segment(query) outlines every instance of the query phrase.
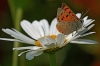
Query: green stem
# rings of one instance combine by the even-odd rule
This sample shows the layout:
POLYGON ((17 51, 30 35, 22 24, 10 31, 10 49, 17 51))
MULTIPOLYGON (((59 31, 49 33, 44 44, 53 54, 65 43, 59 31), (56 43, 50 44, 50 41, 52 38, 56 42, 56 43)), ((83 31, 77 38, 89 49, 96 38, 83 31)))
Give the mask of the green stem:
POLYGON ((50 66, 56 66, 56 58, 55 53, 51 53, 50 55, 49 53, 50 61, 50 66))
MULTIPOLYGON (((19 51, 15 50, 13 52, 12 62, 12 66, 18 66, 18 56, 17 58, 18 54, 18 52, 19 51)), ((14 42, 13 48, 14 47, 18 47, 19 45, 19 43, 18 42, 14 42)))
MULTIPOLYGON (((19 32, 20 30, 20 23, 22 16, 23 12, 21 8, 19 7, 20 8, 16 7, 15 6, 15 5, 13 1, 14 0, 8 0, 8 2, 10 9, 13 22, 14 26, 14 28, 18 30, 19 32)), ((13 51, 12 64, 12 66, 18 66, 18 51, 13 51)), ((18 42, 14 42, 13 48, 14 47, 19 47, 20 44, 18 42)))
MULTIPOLYGON (((20 31, 20 23, 22 16, 22 9, 21 8, 17 8, 16 11, 16 13, 14 25, 15 29, 18 29, 16 30, 20 31)), ((12 66, 18 66, 18 51, 16 50, 17 51, 13 51, 13 57, 12 62, 12 66)), ((19 47, 20 43, 16 42, 14 42, 14 46, 12 47, 19 47)))
POLYGON ((23 12, 22 8, 18 7, 17 9, 16 7, 16 12, 15 16, 16 14, 15 18, 14 27, 18 30, 20 31, 21 30, 20 26, 20 22, 22 18, 23 12))
POLYGON ((13 0, 8 0, 8 2, 10 9, 13 22, 15 21, 15 6, 13 0))

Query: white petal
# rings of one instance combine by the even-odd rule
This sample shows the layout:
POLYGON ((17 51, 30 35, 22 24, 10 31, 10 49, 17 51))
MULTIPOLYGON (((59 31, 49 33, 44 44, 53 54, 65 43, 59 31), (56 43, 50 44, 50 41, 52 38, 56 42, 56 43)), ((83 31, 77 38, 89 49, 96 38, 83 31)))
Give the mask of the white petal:
POLYGON ((44 32, 42 28, 42 27, 39 22, 35 20, 35 21, 32 22, 32 25, 35 29, 38 35, 39 33, 40 37, 43 37, 44 36, 44 32))
POLYGON ((74 40, 82 36, 82 34, 88 31, 88 30, 89 29, 85 28, 81 30, 73 36, 72 35, 73 39, 72 37, 70 41, 74 40))
POLYGON ((55 44, 56 46, 56 42, 53 38, 49 37, 46 37, 46 41, 47 40, 49 44, 55 44))
POLYGON ((65 39, 68 40, 72 38, 73 37, 72 33, 68 35, 67 36, 65 39))
POLYGON ((88 26, 90 27, 84 28, 77 33, 75 34, 81 35, 91 29, 95 24, 91 24, 93 25, 88 26))
POLYGON ((49 25, 47 20, 43 19, 44 20, 40 20, 40 22, 39 22, 42 27, 44 31, 44 35, 46 36, 50 35, 49 34, 50 29, 49 31, 49 25))
POLYGON ((87 16, 83 18, 84 22, 85 23, 88 17, 89 16, 87 16))
POLYGON ((42 54, 44 52, 42 51, 37 51, 34 55, 34 56, 38 56, 42 54))
POLYGON ((76 34, 76 35, 80 35, 86 32, 87 31, 89 30, 86 28, 84 28, 77 33, 76 34))
POLYGON ((44 52, 42 51, 31 51, 27 53, 26 54, 26 59, 31 60, 35 57, 33 56, 38 56, 42 54, 44 52))
POLYGON ((53 38, 49 37, 45 37, 47 38, 40 38, 39 41, 45 48, 46 49, 47 48, 51 48, 56 46, 56 42, 53 38))
POLYGON ((50 37, 46 37, 46 39, 48 42, 48 44, 44 45, 48 48, 55 48, 57 45, 56 41, 52 38, 50 37))
POLYGON ((55 35, 59 34, 58 30, 56 28, 56 24, 58 23, 56 18, 54 18, 51 24, 50 29, 50 35, 55 35))
POLYGON ((45 38, 40 38, 38 39, 40 43, 40 45, 41 43, 43 47, 44 46, 49 43, 48 42, 45 38))
POLYGON ((34 30, 36 29, 32 26, 32 24, 26 20, 22 20, 24 21, 21 21, 21 26, 26 33, 31 37, 34 39, 36 39, 40 38, 40 36, 37 31, 38 30, 34 30))
POLYGON ((35 51, 31 51, 27 53, 26 54, 26 59, 31 60, 34 58, 34 54, 32 53, 35 51))
POLYGON ((81 18, 81 13, 77 13, 76 16, 79 18, 81 18))
POLYGON ((81 35, 91 29, 95 24, 91 24, 93 25, 88 26, 90 27, 84 28, 77 33, 75 34, 77 35, 81 35))
POLYGON ((26 43, 33 44, 34 42, 35 41, 31 39, 20 33, 14 31, 10 29, 2 29, 4 32, 10 35, 15 38, 20 40, 21 41, 26 43))
POLYGON ((69 43, 81 44, 98 44, 98 42, 92 40, 84 39, 76 39, 72 41, 69 43))
POLYGON ((65 36, 63 34, 59 34, 59 36, 58 34, 56 40, 58 45, 60 45, 64 43, 65 36))
POLYGON ((86 29, 90 30, 95 24, 91 24, 93 25, 91 25, 86 29))
POLYGON ((51 44, 44 45, 49 49, 50 48, 56 48, 55 44, 53 43, 51 44))
POLYGON ((12 41, 14 41, 21 42, 21 41, 16 39, 4 38, 0 38, 0 40, 12 41))
POLYGON ((34 46, 29 46, 27 47, 23 47, 13 48, 13 50, 24 50, 28 49, 33 50, 37 50, 41 48, 42 47, 34 46))
MULTIPOLYGON (((65 38, 66 40, 66 41, 63 45, 67 44, 71 41, 77 38, 78 37, 76 37, 78 33, 77 34, 75 30, 74 32, 70 34, 65 38)), ((79 36, 80 36, 80 35, 79 34, 79 36)))
POLYGON ((68 43, 73 40, 81 36, 81 34, 82 34, 87 31, 86 27, 85 29, 82 29, 77 32, 75 30, 74 32, 69 34, 70 35, 67 35, 65 39, 66 39, 65 45, 67 43, 68 43))
POLYGON ((34 50, 42 49, 42 47, 35 46, 31 49, 34 50))
POLYGON ((27 42, 23 42, 25 41, 15 39, 5 38, 0 38, 0 40, 11 41, 19 42, 28 44, 32 45, 34 43, 27 42))
POLYGON ((74 37, 72 40, 82 37, 95 33, 96 32, 88 32, 90 33, 86 33, 82 35, 80 35, 80 34, 74 37))
POLYGON ((85 27, 86 27, 95 21, 96 20, 89 19, 87 20, 86 21, 83 25, 85 27))
POLYGON ((27 50, 25 51, 24 51, 18 54, 18 56, 20 56, 25 53, 33 50, 27 50))
POLYGON ((82 37, 95 33, 97 32, 88 32, 90 33, 86 33, 80 36, 82 37))
POLYGON ((90 19, 86 20, 83 24, 85 25, 89 23, 89 21, 90 23, 92 19, 90 19))
POLYGON ((35 44, 33 43, 36 41, 26 36, 15 29, 14 28, 12 29, 22 37, 26 40, 24 41, 27 41, 29 43, 35 44))

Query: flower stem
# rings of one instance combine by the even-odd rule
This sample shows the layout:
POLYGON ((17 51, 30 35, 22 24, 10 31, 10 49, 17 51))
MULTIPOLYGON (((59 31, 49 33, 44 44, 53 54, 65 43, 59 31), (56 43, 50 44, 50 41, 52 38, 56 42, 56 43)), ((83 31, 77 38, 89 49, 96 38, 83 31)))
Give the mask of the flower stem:
POLYGON ((8 3, 10 8, 11 16, 14 23, 15 20, 15 6, 13 0, 8 0, 8 3))
MULTIPOLYGON (((10 9, 13 22, 14 26, 14 28, 18 30, 19 32, 20 30, 20 22, 22 18, 23 11, 21 7, 15 7, 14 0, 8 0, 8 2, 10 9)), ((18 66, 18 51, 13 51, 12 64, 12 66, 18 66)), ((18 42, 14 42, 13 48, 14 47, 19 47, 19 43, 18 42)))
POLYGON ((50 60, 50 66, 56 66, 56 58, 55 53, 51 53, 49 54, 50 60))
MULTIPOLYGON (((16 13, 14 25, 15 29, 19 30, 20 32, 20 23, 22 16, 22 9, 21 8, 17 8, 16 11, 16 13)), ((12 66, 18 66, 18 51, 16 50, 17 51, 13 51, 13 55, 12 66)), ((14 42, 14 46, 12 47, 19 47, 20 43, 16 42, 14 42)))

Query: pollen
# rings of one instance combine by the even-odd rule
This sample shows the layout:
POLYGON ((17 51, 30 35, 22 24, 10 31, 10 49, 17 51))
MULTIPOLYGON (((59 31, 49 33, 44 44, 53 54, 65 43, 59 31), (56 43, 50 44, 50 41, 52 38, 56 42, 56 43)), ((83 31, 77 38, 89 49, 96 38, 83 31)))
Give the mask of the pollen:
POLYGON ((52 35, 50 36, 54 39, 56 39, 56 35, 52 35))
POLYGON ((42 47, 41 43, 37 40, 35 43, 37 44, 35 45, 42 47))

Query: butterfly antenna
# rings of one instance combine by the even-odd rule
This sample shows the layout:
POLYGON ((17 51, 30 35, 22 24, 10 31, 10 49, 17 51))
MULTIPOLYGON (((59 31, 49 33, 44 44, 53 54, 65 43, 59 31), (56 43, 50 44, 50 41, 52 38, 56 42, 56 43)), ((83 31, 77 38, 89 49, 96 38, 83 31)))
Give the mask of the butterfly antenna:
POLYGON ((83 10, 82 12, 82 16, 84 14, 83 10))
POLYGON ((83 15, 81 18, 83 18, 90 9, 90 7, 83 15))

